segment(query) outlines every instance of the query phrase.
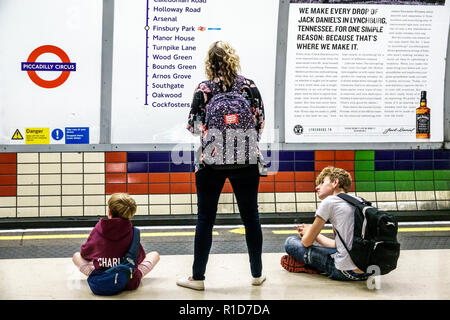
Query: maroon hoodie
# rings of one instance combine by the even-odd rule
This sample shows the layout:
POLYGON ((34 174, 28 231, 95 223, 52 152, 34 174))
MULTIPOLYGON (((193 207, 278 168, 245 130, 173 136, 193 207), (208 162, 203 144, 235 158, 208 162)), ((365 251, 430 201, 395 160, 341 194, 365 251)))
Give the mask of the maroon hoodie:
MULTIPOLYGON (((133 227, 129 219, 119 218, 112 218, 110 219, 102 218, 96 225, 90 234, 85 244, 82 245, 80 253, 83 258, 94 262, 95 269, 105 270, 113 266, 120 264, 121 260, 130 248, 133 236, 133 227)), ((125 290, 135 290, 139 285, 143 274, 136 268, 125 290)), ((145 259, 146 253, 140 243, 137 264, 139 264, 145 259)))

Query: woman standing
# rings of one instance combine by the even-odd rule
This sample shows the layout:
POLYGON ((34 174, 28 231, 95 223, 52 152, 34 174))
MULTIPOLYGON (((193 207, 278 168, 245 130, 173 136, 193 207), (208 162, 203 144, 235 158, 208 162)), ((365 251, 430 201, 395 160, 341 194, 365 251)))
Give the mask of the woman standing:
POLYGON ((219 198, 225 182, 228 177, 235 194, 241 217, 245 227, 245 234, 249 257, 253 285, 260 285, 267 279, 262 273, 262 233, 258 212, 257 199, 260 175, 256 161, 252 154, 256 153, 259 157, 259 149, 257 145, 264 126, 264 106, 259 92, 253 81, 237 74, 240 67, 239 58, 232 47, 227 42, 217 41, 210 46, 206 61, 206 73, 208 80, 201 82, 195 91, 188 122, 188 130, 195 135, 200 134, 202 142, 201 153, 196 162, 195 171, 197 195, 198 217, 196 227, 194 250, 194 261, 191 276, 178 280, 176 285, 198 290, 204 290, 204 276, 212 242, 212 231, 215 221, 219 198), (256 139, 252 139, 247 136, 237 141, 225 145, 226 135, 231 136, 237 132, 255 133, 256 139), (236 152, 236 146, 242 141, 246 147, 236 152), (226 151, 227 145, 230 157, 221 158, 226 151), (217 132, 224 132, 224 137, 218 137, 217 132), (238 107, 242 100, 245 102, 244 107, 238 107), (215 133, 214 138, 210 138, 213 130, 215 133), (231 109, 236 113, 229 114, 231 109))

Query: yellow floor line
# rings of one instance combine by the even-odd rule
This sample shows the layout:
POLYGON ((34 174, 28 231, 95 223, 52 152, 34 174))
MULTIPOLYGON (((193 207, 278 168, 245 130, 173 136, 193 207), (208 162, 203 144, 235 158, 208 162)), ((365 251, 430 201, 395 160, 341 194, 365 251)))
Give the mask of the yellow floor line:
MULTIPOLYGON (((400 228, 399 227, 398 232, 427 232, 446 231, 450 231, 450 227, 424 227, 422 228, 400 228)), ((272 232, 275 234, 296 234, 299 233, 295 230, 273 230, 272 232)), ((333 233, 333 231, 331 230, 322 230, 321 233, 333 233)))
MULTIPOLYGON (((68 234, 64 235, 36 235, 14 236, 0 236, 0 240, 38 240, 61 239, 71 239, 88 238, 89 234, 68 234)), ((196 232, 156 232, 154 233, 141 233, 141 237, 166 237, 187 236, 194 236, 196 232)), ((213 235, 219 235, 219 232, 213 232, 213 235)))

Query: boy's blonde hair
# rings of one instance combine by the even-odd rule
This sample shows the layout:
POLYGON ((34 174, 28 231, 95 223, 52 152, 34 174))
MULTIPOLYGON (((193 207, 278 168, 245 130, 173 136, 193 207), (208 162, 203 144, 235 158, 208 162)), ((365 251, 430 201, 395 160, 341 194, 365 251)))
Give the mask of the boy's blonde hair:
POLYGON ((125 193, 113 193, 108 201, 108 206, 111 212, 112 218, 122 218, 131 219, 135 215, 137 208, 136 202, 129 194, 125 193))
POLYGON ((342 188, 346 193, 350 190, 352 183, 352 179, 350 173, 345 170, 340 168, 336 168, 331 166, 327 166, 329 167, 324 168, 316 179, 316 185, 320 185, 324 181, 325 177, 329 177, 330 181, 334 182, 337 178, 339 182, 339 188, 342 188))

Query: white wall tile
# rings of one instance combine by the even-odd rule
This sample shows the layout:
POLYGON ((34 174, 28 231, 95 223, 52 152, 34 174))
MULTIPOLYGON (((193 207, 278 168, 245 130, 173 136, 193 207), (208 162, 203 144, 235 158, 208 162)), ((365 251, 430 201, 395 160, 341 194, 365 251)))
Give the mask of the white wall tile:
POLYGON ((317 208, 316 207, 316 202, 310 203, 302 202, 304 203, 297 203, 297 208, 298 212, 315 212, 317 208))
POLYGON ((87 216, 99 216, 104 217, 105 215, 105 206, 85 206, 84 209, 84 215, 87 216))
POLYGON ((61 196, 41 196, 39 200, 40 202, 40 206, 61 206, 61 196))
POLYGON ((277 203, 282 202, 290 202, 295 203, 296 201, 295 197, 295 193, 291 193, 285 192, 287 193, 275 193, 275 198, 277 203))
POLYGON ((62 205, 65 206, 72 206, 83 205, 83 196, 62 196, 62 205))
POLYGON ((40 213, 39 211, 40 217, 57 217, 61 216, 61 207, 40 207, 40 213))
MULTIPOLYGON (((149 203, 149 196, 147 195, 131 195, 131 196, 135 201, 137 205, 148 205, 149 203)), ((107 198, 106 200, 107 202, 109 198, 107 198)))
POLYGON ((259 203, 258 205, 258 209, 259 213, 275 213, 275 204, 271 203, 259 203))
POLYGON ((150 211, 150 215, 165 215, 170 214, 170 206, 168 205, 150 205, 149 207, 150 211))
POLYGON ((84 174, 84 183, 87 184, 104 184, 105 182, 105 174, 84 174))
POLYGON ((314 192, 297 192, 296 195, 296 201, 299 202, 314 202, 316 201, 316 197, 314 192))
POLYGON ((19 208, 18 206, 17 211, 17 216, 18 218, 27 217, 38 217, 39 214, 38 209, 37 207, 31 208, 19 208))
POLYGON ((104 163, 84 163, 84 173, 105 173, 105 167, 104 163))
POLYGON ((84 161, 85 163, 90 162, 105 162, 105 156, 104 152, 85 152, 84 155, 84 161))
POLYGON ((75 153, 71 152, 63 152, 62 155, 62 162, 69 163, 67 162, 78 163, 83 162, 83 154, 80 152, 75 153))
POLYGON ((61 176, 62 180, 61 184, 83 184, 83 174, 62 174, 61 176))
POLYGON ((41 186, 42 185, 60 185, 62 180, 61 175, 62 174, 41 174, 39 177, 41 186))
POLYGON ((39 175, 27 175, 19 174, 21 175, 17 175, 17 184, 20 185, 38 185, 39 183, 39 175))
POLYGON ((192 210, 191 205, 171 205, 171 214, 192 214, 192 210))
POLYGON ((376 201, 376 193, 374 192, 357 192, 356 195, 357 196, 362 198, 366 200, 371 202, 376 201))
POLYGON ((62 207, 62 216, 83 216, 83 207, 81 206, 76 206, 72 207, 62 207))
POLYGON ((417 206, 418 210, 437 210, 437 205, 436 201, 417 201, 417 206))
POLYGON ((0 207, 15 207, 16 205, 16 197, 0 197, 0 207))
POLYGON ((191 195, 189 194, 173 194, 171 195, 170 196, 171 200, 171 204, 191 204, 191 195))
POLYGON ((397 202, 398 210, 403 211, 415 211, 417 210, 417 206, 415 201, 399 201, 397 202))
POLYGON ((34 195, 38 195, 39 193, 39 187, 37 186, 17 186, 17 196, 23 196, 34 195))
MULTIPOLYGON (((217 214, 233 214, 233 204, 229 204, 223 203, 222 204, 218 204, 217 214)), ((196 211, 196 206, 195 209, 196 211)))
POLYGON ((416 200, 416 196, 414 191, 401 191, 397 192, 396 191, 396 195, 397 201, 414 201, 416 200))
POLYGON ((395 192, 376 192, 377 201, 380 202, 385 202, 396 201, 396 196, 395 192))
POLYGON ((95 195, 105 194, 105 186, 104 184, 98 185, 84 185, 84 194, 95 195))
POLYGON ((52 174, 61 173, 61 164, 59 163, 53 163, 49 164, 41 163, 39 166, 40 173, 43 174, 52 174))
POLYGON ((39 162, 39 158, 38 153, 17 153, 17 163, 37 163, 39 162))
POLYGON ((450 208, 450 201, 446 200, 448 201, 437 201, 437 206, 438 210, 449 210, 450 208))
POLYGON ((18 198, 17 196, 17 207, 38 207, 39 203, 39 197, 33 197, 31 196, 27 197, 23 197, 19 196, 18 198))
POLYGON ((150 194, 149 200, 151 205, 158 205, 162 204, 166 205, 170 204, 170 200, 169 195, 159 195, 161 194, 156 195, 150 194))
POLYGON ((448 200, 446 201, 450 200, 450 191, 435 191, 437 201, 438 200, 448 200))
POLYGON ((61 153, 40 153, 39 157, 40 163, 57 163, 61 162, 61 153))
POLYGON ((150 214, 149 213, 149 209, 148 205, 138 205, 137 208, 136 214, 134 215, 138 216, 142 216, 150 214))
POLYGON ((17 173, 18 175, 23 174, 38 174, 39 172, 39 165, 37 164, 31 164, 27 163, 23 164, 19 163, 17 165, 17 173))
POLYGON ((296 207, 295 203, 277 203, 276 206, 277 213, 290 212, 296 212, 296 207))
POLYGON ((15 218, 16 216, 16 208, 1 208, 0 206, 0 218, 15 218))
POLYGON ((47 196, 54 195, 61 195, 61 186, 59 185, 41 185, 40 188, 40 195, 49 195, 47 196))
POLYGON ((65 195, 82 195, 83 193, 83 185, 62 185, 62 194, 65 195))
POLYGON ((81 163, 63 163, 62 166, 62 173, 65 174, 79 174, 83 173, 83 164, 81 163))
POLYGON ((436 200, 434 191, 416 191, 416 199, 418 200, 422 200, 426 201, 431 200, 436 200))
POLYGON ((87 195, 89 196, 84 196, 84 205, 105 205, 105 196, 101 195, 91 196, 93 195, 87 195))

